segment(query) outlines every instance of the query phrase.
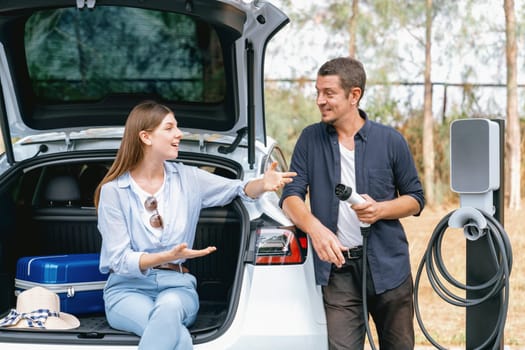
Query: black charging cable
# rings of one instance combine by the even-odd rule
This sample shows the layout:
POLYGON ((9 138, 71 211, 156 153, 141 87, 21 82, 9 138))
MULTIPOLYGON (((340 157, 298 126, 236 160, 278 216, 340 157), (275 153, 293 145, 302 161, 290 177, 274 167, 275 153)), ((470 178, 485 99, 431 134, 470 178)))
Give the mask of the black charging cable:
MULTIPOLYGON (((502 304, 500 308, 495 328, 487 338, 485 342, 475 349, 485 349, 493 343, 492 349, 498 349, 503 336, 509 301, 509 280, 512 267, 512 250, 508 236, 502 225, 492 216, 478 209, 481 216, 486 219, 487 227, 482 229, 491 253, 487 258, 491 259, 497 269, 493 276, 483 283, 476 285, 470 285, 459 282, 449 273, 442 259, 441 248, 444 235, 449 226, 449 219, 456 211, 449 213, 437 224, 431 237, 424 255, 419 265, 414 286, 414 300, 416 317, 420 328, 427 339, 438 349, 446 349, 435 340, 429 333, 423 323, 419 307, 419 285, 423 269, 425 266, 428 279, 434 291, 445 301, 455 306, 466 307, 472 307, 480 304, 504 291, 502 304), (487 291, 478 298, 464 298, 454 293, 443 284, 443 279, 456 288, 465 291, 487 291)), ((474 223, 468 222, 466 227, 474 223)))
POLYGON ((368 238, 370 231, 370 225, 366 226, 361 225, 360 230, 363 238, 362 273, 362 288, 363 310, 365 327, 370 346, 372 350, 376 350, 373 337, 371 331, 368 317, 369 315, 367 303, 367 253, 368 238))
MULTIPOLYGON (((360 222, 360 230, 363 238, 362 251, 362 292, 363 314, 366 331, 370 346, 372 350, 376 350, 369 322, 369 315, 367 303, 367 252, 368 238, 370 231, 370 224, 360 222)), ((349 187, 343 184, 338 184, 335 188, 335 196, 342 201, 346 201, 352 204, 357 204, 365 202, 364 198, 363 198, 349 187)))

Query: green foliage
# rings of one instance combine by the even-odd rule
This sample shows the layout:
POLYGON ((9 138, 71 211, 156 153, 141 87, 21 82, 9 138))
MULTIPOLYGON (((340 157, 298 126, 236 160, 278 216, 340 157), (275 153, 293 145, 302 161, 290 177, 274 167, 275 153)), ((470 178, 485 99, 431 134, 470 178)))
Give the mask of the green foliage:
POLYGON ((295 142, 304 127, 320 120, 319 112, 315 103, 315 96, 305 96, 304 92, 299 88, 293 87, 287 87, 267 86, 265 90, 265 106, 266 114, 267 134, 276 139, 281 146, 285 157, 289 160, 292 153, 295 142))
POLYGON ((381 86, 375 85, 369 87, 364 96, 364 104, 359 106, 367 112, 368 117, 372 120, 395 127, 401 125, 407 117, 401 110, 401 106, 402 102, 396 97, 396 92, 394 91, 392 86, 381 86))

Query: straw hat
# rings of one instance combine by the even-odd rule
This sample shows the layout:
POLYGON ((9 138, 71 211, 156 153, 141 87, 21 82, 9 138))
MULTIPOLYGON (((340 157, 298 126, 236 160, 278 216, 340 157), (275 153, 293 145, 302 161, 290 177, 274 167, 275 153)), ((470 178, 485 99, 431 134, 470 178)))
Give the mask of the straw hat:
POLYGON ((41 328, 36 325, 31 325, 30 321, 23 317, 15 317, 21 314, 30 314, 41 313, 48 310, 50 315, 42 319, 43 328, 50 330, 63 330, 76 328, 80 326, 80 321, 74 316, 68 313, 60 312, 60 300, 57 294, 45 288, 37 286, 24 291, 18 295, 17 300, 16 310, 11 310, 10 314, 0 321, 7 322, 4 326, 11 328, 41 328), (12 320, 17 319, 14 324, 8 324, 12 320))

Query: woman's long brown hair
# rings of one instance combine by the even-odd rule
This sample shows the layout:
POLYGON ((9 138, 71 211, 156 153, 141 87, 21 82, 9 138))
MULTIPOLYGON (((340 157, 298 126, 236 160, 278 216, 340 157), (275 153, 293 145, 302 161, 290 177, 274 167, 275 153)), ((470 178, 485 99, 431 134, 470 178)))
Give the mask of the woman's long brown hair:
POLYGON ((94 199, 95 207, 98 207, 101 189, 104 184, 113 180, 120 176, 126 172, 131 170, 144 158, 144 145, 139 136, 140 131, 151 132, 160 125, 167 114, 173 114, 171 109, 154 101, 144 101, 133 108, 127 119, 121 144, 116 156, 115 160, 105 176, 95 190, 94 199))

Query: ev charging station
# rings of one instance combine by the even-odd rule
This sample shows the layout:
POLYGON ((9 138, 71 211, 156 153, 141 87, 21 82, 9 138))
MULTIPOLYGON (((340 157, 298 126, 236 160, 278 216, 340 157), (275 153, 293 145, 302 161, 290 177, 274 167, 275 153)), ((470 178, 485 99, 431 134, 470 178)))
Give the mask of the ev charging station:
MULTIPOLYGON (((496 274, 496 268, 487 257, 491 255, 484 232, 486 226, 477 216, 480 212, 472 212, 468 208, 480 209, 496 218, 499 222, 503 224, 503 180, 504 136, 499 132, 504 130, 503 123, 483 119, 461 119, 453 122, 450 127, 450 168, 451 190, 459 194, 461 208, 449 219, 449 227, 463 228, 467 242, 466 281, 468 285, 480 285, 496 274), (468 212, 466 216, 462 215, 468 212)), ((498 311, 502 306, 502 300, 501 295, 497 295, 477 306, 467 307, 466 312, 466 344, 468 349, 479 347, 496 326, 498 311)), ((477 298, 481 296, 483 291, 467 291, 467 299, 477 298)))
POLYGON ((419 310, 417 293, 421 274, 425 265, 429 280, 435 292, 443 299, 453 305, 466 308, 466 349, 503 349, 503 336, 509 300, 509 279, 512 263, 512 253, 510 243, 503 227, 504 209, 504 120, 475 119, 458 119, 450 125, 450 182, 451 190, 460 195, 460 208, 447 215, 436 227, 428 245, 427 251, 419 267, 415 282, 415 295, 416 317, 421 329, 429 341, 439 349, 444 349, 430 335, 424 326, 419 310), (462 229, 466 240, 466 283, 461 283, 449 274, 442 262, 440 249, 444 233, 448 227, 462 229), (449 290, 442 281, 443 279, 457 288, 464 290, 466 297, 456 295, 449 290), (444 276, 440 279, 437 275, 437 270, 444 276), (438 265, 437 269, 431 268, 434 263, 438 265))

